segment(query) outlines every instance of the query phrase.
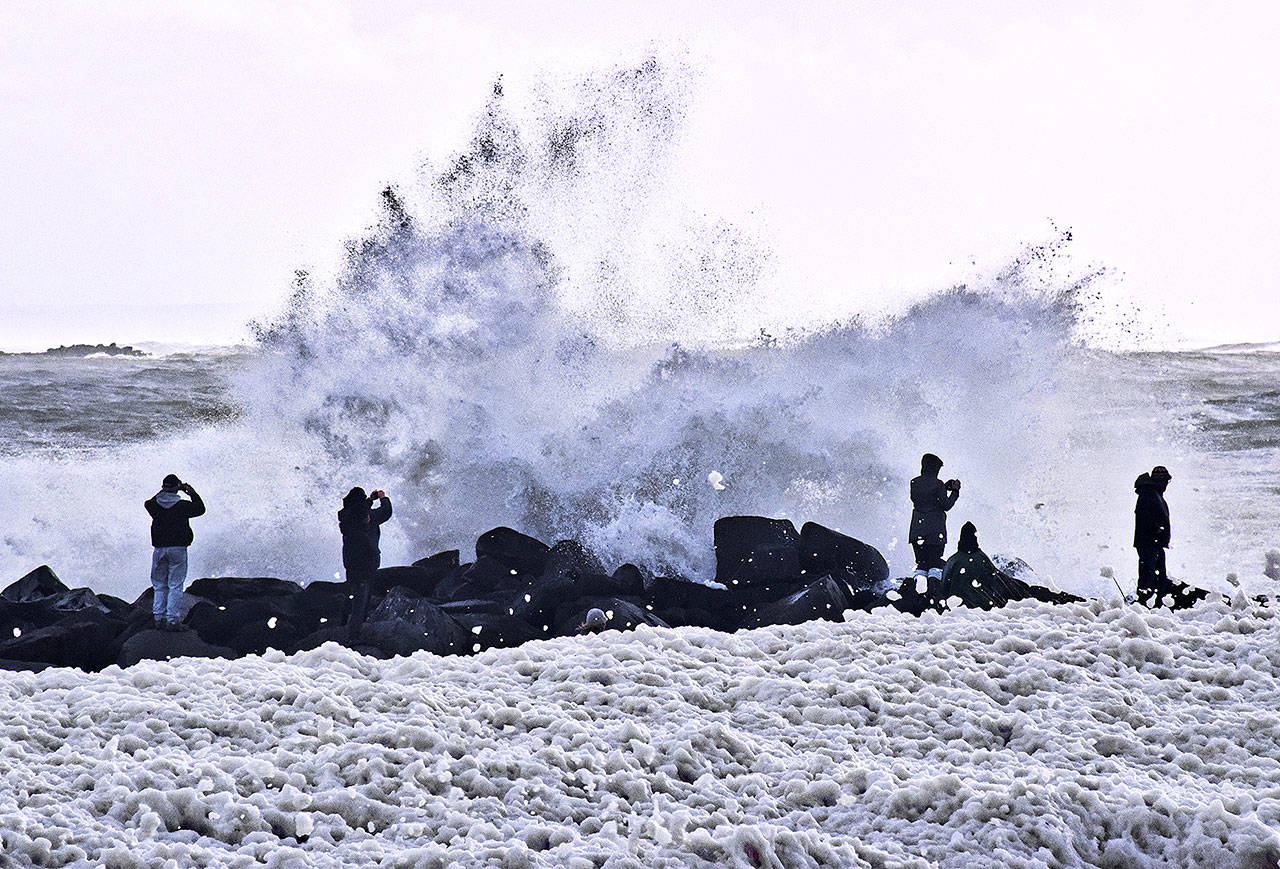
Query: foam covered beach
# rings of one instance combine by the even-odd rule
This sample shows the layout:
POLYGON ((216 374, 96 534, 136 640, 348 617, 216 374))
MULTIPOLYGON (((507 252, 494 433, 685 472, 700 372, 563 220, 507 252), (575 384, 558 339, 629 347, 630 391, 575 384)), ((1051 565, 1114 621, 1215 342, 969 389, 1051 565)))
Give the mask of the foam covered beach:
POLYGON ((64 669, 4 674, 4 748, 0 756, 0 844, 15 865, 188 866, 848 866, 1274 866, 1280 857, 1280 631, 1274 610, 1238 599, 1177 613, 1150 613, 1113 601, 1054 606, 1022 601, 1002 610, 913 617, 886 611, 850 614, 849 620, 724 634, 700 628, 653 629, 542 641, 465 658, 419 654, 380 662, 331 644, 290 657, 270 652, 233 661, 184 659, 87 674, 64 669))

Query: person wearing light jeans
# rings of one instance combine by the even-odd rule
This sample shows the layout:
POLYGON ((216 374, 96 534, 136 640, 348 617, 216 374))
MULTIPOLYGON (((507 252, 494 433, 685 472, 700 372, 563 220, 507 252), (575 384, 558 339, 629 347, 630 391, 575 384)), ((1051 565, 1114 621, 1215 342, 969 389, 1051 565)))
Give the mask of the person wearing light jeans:
POLYGON ((153 613, 156 628, 171 631, 180 629, 180 608, 187 571, 188 549, 194 537, 188 520, 205 514, 205 505, 193 487, 183 482, 174 474, 169 474, 163 479, 161 490, 143 505, 152 518, 151 536, 153 547, 151 581, 154 594, 153 613), (185 493, 189 499, 183 499, 179 493, 185 493))

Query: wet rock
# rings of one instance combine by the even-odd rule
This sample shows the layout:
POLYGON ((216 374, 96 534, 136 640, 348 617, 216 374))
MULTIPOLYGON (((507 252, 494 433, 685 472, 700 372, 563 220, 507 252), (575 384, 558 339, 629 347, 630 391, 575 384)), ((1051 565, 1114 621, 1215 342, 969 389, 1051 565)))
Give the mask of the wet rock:
POLYGON ((422 597, 415 596, 401 588, 395 588, 369 613, 368 622, 392 626, 380 630, 389 637, 393 637, 392 645, 374 643, 392 654, 403 655, 421 649, 441 654, 455 653, 465 648, 463 631, 457 622, 440 607, 422 597), (410 651, 403 651, 405 642, 409 642, 412 647, 410 651), (410 633, 415 635, 406 640, 410 633))
POLYGON ((813 522, 803 524, 800 535, 800 566, 806 577, 818 577, 826 575, 843 582, 852 590, 873 588, 889 578, 889 566, 884 557, 873 546, 813 522))
POLYGON ((0 594, 0 599, 14 603, 35 603, 67 593, 69 589, 64 585, 49 566, 41 565, 7 587, 0 594))
POLYGON ((474 563, 461 566, 453 573, 443 578, 436 586, 431 597, 438 602, 457 600, 492 598, 503 592, 513 592, 531 582, 527 576, 523 577, 511 567, 492 557, 482 556, 474 563))
POLYGON ((629 563, 624 563, 612 575, 612 583, 621 595, 644 595, 648 587, 652 584, 654 577, 650 572, 639 566, 629 563))
POLYGON ((604 630, 630 630, 642 624, 646 624, 658 627, 670 627, 665 621, 634 602, 617 598, 603 597, 586 597, 563 603, 556 611, 554 627, 555 634, 563 636, 579 633, 590 609, 599 609, 604 612, 607 620, 604 630))
POLYGON ((510 569, 514 569, 518 574, 537 576, 541 574, 545 566, 550 549, 547 545, 536 539, 507 527, 499 527, 484 533, 477 541, 475 549, 477 562, 486 557, 491 558, 510 569))
POLYGON ((464 651, 477 652, 489 648, 515 646, 546 635, 523 620, 503 613, 474 612, 453 615, 463 632, 464 642, 469 644, 464 651))
POLYGON ((846 590, 831 577, 825 576, 805 587, 779 600, 751 608, 740 622, 743 628, 753 628, 765 625, 784 624, 794 625, 817 619, 839 621, 848 605, 846 590))
POLYGON ((734 516, 719 518, 714 525, 714 541, 716 561, 716 581, 730 590, 746 586, 795 582, 800 580, 799 537, 791 521, 752 516, 734 516))
POLYGON ((109 653, 111 643, 124 627, 124 622, 94 608, 65 616, 56 623, 11 637, 0 643, 0 658, 22 661, 40 662, 54 666, 79 668, 88 671, 96 671, 113 663, 115 659, 109 653))
POLYGON ((123 643, 117 662, 121 667, 131 666, 143 660, 168 660, 180 657, 221 658, 232 658, 237 655, 231 648, 216 646, 206 642, 194 631, 186 630, 171 632, 148 629, 133 635, 123 643))
POLYGON ((566 577, 572 579, 589 574, 601 575, 605 573, 604 567, 597 556, 584 548, 577 540, 559 540, 548 550, 543 569, 539 575, 544 578, 555 577, 566 577))
POLYGON ((299 593, 303 588, 296 583, 273 578, 218 577, 197 579, 185 588, 185 593, 216 603, 253 598, 288 596, 299 593))
POLYGON ((467 649, 461 628, 441 612, 442 621, 430 627, 398 619, 365 622, 347 644, 357 649, 366 646, 375 648, 390 656, 407 656, 419 651, 427 651, 438 655, 457 654, 467 649))

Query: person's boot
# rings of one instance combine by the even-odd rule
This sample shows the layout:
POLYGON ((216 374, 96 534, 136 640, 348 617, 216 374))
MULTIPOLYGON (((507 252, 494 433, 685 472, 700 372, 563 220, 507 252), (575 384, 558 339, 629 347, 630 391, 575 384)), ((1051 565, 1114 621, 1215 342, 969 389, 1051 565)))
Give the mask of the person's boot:
POLYGON ((153 630, 163 631, 166 630, 166 621, 160 617, 153 617, 153 630))

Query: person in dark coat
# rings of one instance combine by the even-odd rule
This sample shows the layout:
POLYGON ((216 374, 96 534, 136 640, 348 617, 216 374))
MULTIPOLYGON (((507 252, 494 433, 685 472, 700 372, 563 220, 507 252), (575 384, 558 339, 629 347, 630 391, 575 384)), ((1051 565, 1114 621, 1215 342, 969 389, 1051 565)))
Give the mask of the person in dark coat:
POLYGON ((942 578, 943 554, 947 540, 946 529, 946 514, 956 503, 960 490, 960 482, 954 478, 943 483, 938 475, 943 465, 942 460, 934 454, 926 453, 921 458, 921 474, 910 482, 910 495, 913 507, 908 538, 914 550, 916 565, 915 575, 918 589, 922 583, 932 579, 936 585, 942 578))
POLYGON ((1164 493, 1172 477, 1165 466, 1157 466, 1150 472, 1141 474, 1135 481, 1134 487, 1136 492, 1134 546, 1139 558, 1137 600, 1145 606, 1160 605, 1160 599, 1167 593, 1173 592, 1174 586, 1167 576, 1165 550, 1170 544, 1171 535, 1170 516, 1164 493))
POLYGON ((944 566, 941 587, 941 600, 945 601, 955 597, 965 606, 987 610, 1003 606, 1010 600, 1018 600, 1028 596, 1029 585, 999 570, 979 546, 975 526, 967 521, 961 528, 956 553, 949 558, 944 566))
POLYGON ((144 507, 152 518, 151 535, 153 550, 151 577, 153 592, 153 617, 156 628, 163 630, 178 630, 180 625, 180 607, 188 564, 188 547, 193 541, 193 533, 188 520, 203 515, 206 511, 204 503, 192 486, 182 482, 174 473, 163 477, 161 490, 144 502, 144 507), (185 493, 189 498, 183 499, 179 493, 185 493))
POLYGON ((383 490, 376 490, 367 495, 362 487, 355 487, 343 498, 343 505, 338 514, 339 527, 342 537, 342 557, 351 603, 347 624, 348 630, 355 631, 362 625, 366 617, 372 589, 373 578, 380 565, 380 526, 392 516, 392 503, 383 490), (377 508, 372 507, 375 501, 380 502, 377 508))

